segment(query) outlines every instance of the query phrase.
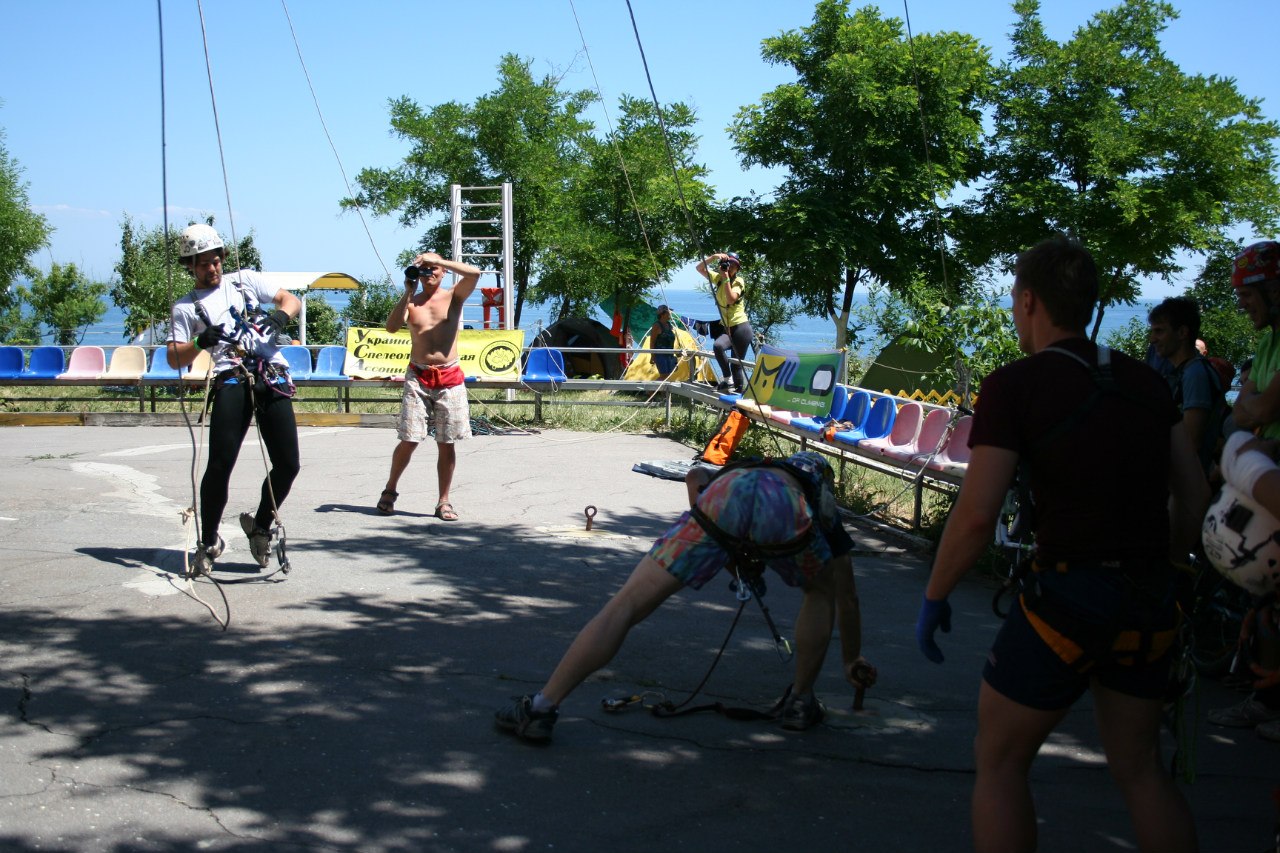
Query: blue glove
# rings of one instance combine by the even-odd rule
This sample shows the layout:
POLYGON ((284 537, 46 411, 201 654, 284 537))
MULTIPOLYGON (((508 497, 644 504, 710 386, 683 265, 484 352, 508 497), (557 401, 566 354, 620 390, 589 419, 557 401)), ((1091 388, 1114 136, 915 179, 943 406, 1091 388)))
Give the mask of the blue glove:
POLYGON ((944 633, 950 633, 952 608, 946 598, 935 601, 924 597, 918 617, 916 629, 916 639, 923 654, 934 663, 943 663, 944 655, 934 639, 935 631, 940 628, 944 633))

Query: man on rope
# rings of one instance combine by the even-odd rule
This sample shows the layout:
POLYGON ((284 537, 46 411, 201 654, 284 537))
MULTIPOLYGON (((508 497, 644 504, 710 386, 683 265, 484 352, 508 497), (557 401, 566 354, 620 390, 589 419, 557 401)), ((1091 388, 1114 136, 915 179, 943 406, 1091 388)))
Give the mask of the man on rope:
POLYGON ((208 574, 226 546, 217 532, 228 497, 229 479, 254 414, 272 467, 263 482, 257 513, 239 516, 254 559, 262 569, 269 565, 272 524, 300 469, 297 429, 291 399, 293 392, 287 362, 276 343, 277 336, 301 310, 300 300, 286 289, 273 289, 259 272, 241 269, 224 277, 222 267, 226 247, 214 228, 199 223, 188 226, 181 234, 180 262, 196 282, 193 290, 176 302, 172 310, 172 334, 167 346, 167 361, 174 369, 190 365, 201 351, 208 351, 213 360, 208 464, 200 486, 201 539, 191 568, 197 574, 208 574))
POLYGON ((456 465, 455 443, 472 436, 464 373, 458 363, 458 340, 463 304, 476 288, 481 270, 466 263, 446 260, 432 251, 419 254, 405 271, 405 291, 391 311, 385 327, 392 334, 407 326, 412 340, 410 360, 405 379, 397 432, 399 443, 393 451, 389 478, 376 506, 381 514, 394 515, 398 482, 418 446, 434 430, 438 450, 437 471, 439 493, 434 515, 441 520, 452 521, 459 519, 450 499, 450 489, 456 465), (441 288, 446 270, 461 277, 451 289, 441 288))
POLYGON ((743 296, 748 282, 739 276, 740 261, 736 253, 715 253, 698 262, 696 268, 713 286, 715 299, 725 331, 713 343, 713 351, 722 375, 718 389, 740 393, 745 389, 744 371, 740 361, 746 357, 747 350, 753 339, 753 331, 747 315, 743 296), (716 262, 716 272, 709 271, 708 263, 716 262), (731 350, 734 361, 730 362, 728 354, 731 350))
POLYGON ((943 531, 915 630, 922 653, 938 664, 944 659, 933 635, 951 629, 949 594, 986 548, 1019 463, 1025 464, 1034 501, 1036 549, 1033 571, 989 653, 979 694, 972 818, 976 850, 1031 851, 1037 847, 1036 815, 1028 781, 1030 766, 1045 740, 1087 689, 1092 691, 1095 714, 1110 772, 1122 790, 1141 850, 1167 852, 1196 850, 1196 833, 1189 807, 1160 760, 1161 714, 1170 680, 1177 617, 1171 556, 1185 562, 1208 501, 1207 485, 1167 385, 1149 366, 1089 342, 1085 331, 1097 301, 1099 279, 1092 255, 1074 239, 1056 236, 1020 254, 1015 265, 1013 319, 1025 358, 993 371, 983 382, 971 435, 972 456, 955 505, 943 531))
POLYGON ((782 710, 782 728, 802 731, 820 722, 825 712, 812 691, 838 621, 845 679, 857 689, 872 686, 877 672, 861 655, 860 609, 850 555, 853 543, 843 527, 831 490, 832 470, 823 455, 802 451, 782 462, 731 468, 714 477, 705 467, 696 467, 685 477, 691 507, 653 545, 619 590, 578 634, 542 689, 495 713, 495 724, 529 742, 549 742, 561 702, 588 676, 608 663, 620 648, 629 630, 651 614, 662 602, 685 586, 699 589, 728 564, 740 583, 754 583, 746 564, 772 568, 788 586, 802 586, 804 594, 796 624, 795 678, 782 710))

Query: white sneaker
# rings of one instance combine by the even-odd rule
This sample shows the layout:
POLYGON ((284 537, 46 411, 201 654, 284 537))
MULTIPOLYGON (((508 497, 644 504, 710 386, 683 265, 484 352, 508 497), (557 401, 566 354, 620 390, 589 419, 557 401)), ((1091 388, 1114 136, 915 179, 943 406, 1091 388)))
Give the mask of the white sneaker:
POLYGON ((211 546, 206 546, 202 544, 198 546, 190 564, 190 573, 189 577, 208 576, 213 569, 214 560, 221 556, 225 549, 225 542, 219 535, 215 544, 211 546))
POLYGON ((1260 724, 1280 720, 1280 709, 1273 709, 1254 698, 1250 697, 1237 705, 1226 708, 1208 711, 1207 718, 1210 723, 1220 726, 1238 728, 1251 728, 1260 724))
POLYGON ((248 538, 252 556, 261 568, 268 567, 270 560, 270 533, 256 526, 254 516, 248 513, 241 513, 240 518, 240 525, 248 538))

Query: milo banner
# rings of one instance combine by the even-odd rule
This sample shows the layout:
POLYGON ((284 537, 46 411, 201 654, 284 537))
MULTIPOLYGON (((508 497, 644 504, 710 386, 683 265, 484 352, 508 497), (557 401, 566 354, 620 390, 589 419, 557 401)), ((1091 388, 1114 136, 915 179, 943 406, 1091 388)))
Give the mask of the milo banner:
POLYGON ((827 415, 831 408, 835 387, 844 371, 844 351, 799 353, 763 344, 757 353, 746 396, 761 405, 768 405, 777 409, 812 415, 827 415))
MULTIPOLYGON (((347 333, 344 373, 354 379, 403 379, 412 349, 409 331, 403 329, 393 334, 381 328, 350 327, 347 333)), ((520 374, 520 357, 524 342, 524 330, 461 330, 458 343, 459 361, 465 376, 492 379, 517 380, 520 374)))

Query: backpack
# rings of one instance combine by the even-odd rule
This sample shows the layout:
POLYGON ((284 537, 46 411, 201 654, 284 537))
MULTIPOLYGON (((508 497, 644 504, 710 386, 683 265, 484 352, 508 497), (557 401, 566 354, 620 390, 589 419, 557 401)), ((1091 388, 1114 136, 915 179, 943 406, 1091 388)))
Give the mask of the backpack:
MULTIPOLYGON (((1224 372, 1208 357, 1196 355, 1175 372, 1176 382, 1173 392, 1174 401, 1180 411, 1183 411, 1183 397, 1182 380, 1185 373, 1194 364, 1198 363, 1209 378, 1212 394, 1208 421, 1205 428, 1206 434, 1217 437, 1210 457, 1216 459, 1220 452, 1223 441, 1224 427, 1231 410, 1226 400, 1225 393, 1224 372)), ((1202 448, 1198 447, 1195 450, 1198 459, 1202 448)))

